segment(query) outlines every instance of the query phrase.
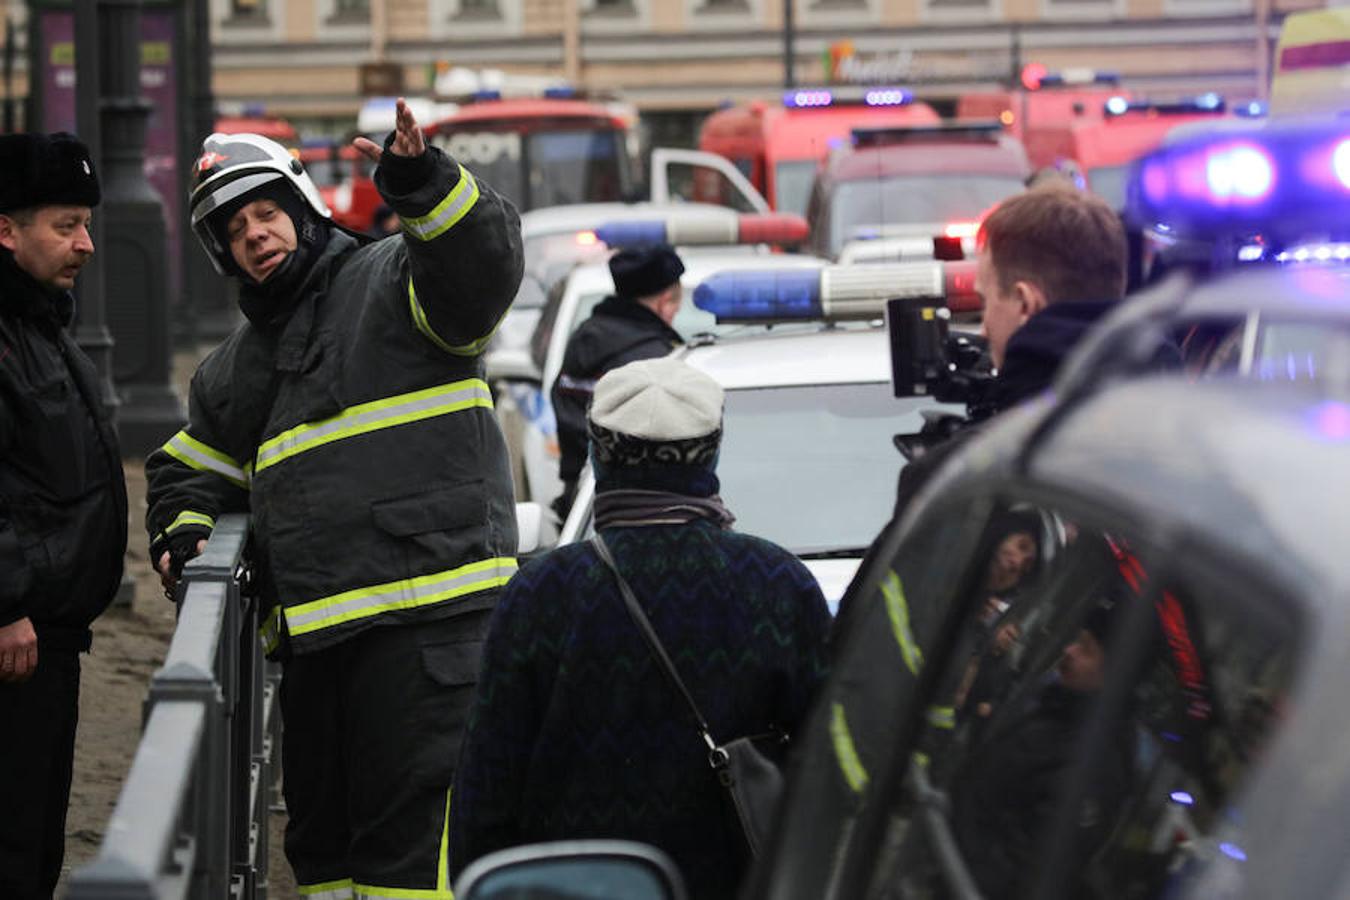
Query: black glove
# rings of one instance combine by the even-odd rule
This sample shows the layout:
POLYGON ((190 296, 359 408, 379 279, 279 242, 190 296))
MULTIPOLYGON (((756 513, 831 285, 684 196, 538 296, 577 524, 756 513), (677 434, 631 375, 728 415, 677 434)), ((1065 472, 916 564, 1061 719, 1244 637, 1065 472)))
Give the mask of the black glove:
POLYGON ((174 533, 160 548, 160 552, 169 551, 169 572, 176 579, 181 578, 183 569, 187 562, 198 555, 197 545, 202 540, 207 538, 210 534, 192 529, 188 529, 174 533))

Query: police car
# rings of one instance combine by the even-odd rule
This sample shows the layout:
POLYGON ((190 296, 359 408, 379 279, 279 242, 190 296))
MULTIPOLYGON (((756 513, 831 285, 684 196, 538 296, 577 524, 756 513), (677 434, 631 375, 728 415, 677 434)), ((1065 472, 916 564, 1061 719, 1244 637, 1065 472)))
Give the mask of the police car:
MULTIPOLYGON (((873 536, 891 513, 896 472, 903 461, 894 441, 895 434, 921 432, 926 413, 955 412, 958 408, 921 397, 895 398, 891 388, 891 346, 887 330, 880 326, 883 299, 891 296, 942 299, 964 313, 979 309, 969 281, 953 274, 962 267, 933 262, 855 267, 732 269, 708 276, 694 292, 694 306, 720 323, 721 333, 707 334, 679 352, 684 361, 714 378, 726 390, 723 436, 717 471, 723 499, 737 519, 734 528, 774 541, 800 557, 816 577, 833 612, 873 536)), ((587 472, 558 543, 584 539, 591 533, 594 485, 587 472)))
MULTIPOLYGON (((514 456, 517 497, 547 505, 561 493, 557 428, 550 398, 570 336, 603 298, 615 291, 606 261, 578 265, 556 283, 540 313, 527 349, 511 351, 503 348, 489 352, 486 365, 498 392, 498 413, 514 456)), ((738 215, 719 209, 716 216, 665 216, 600 223, 591 231, 605 249, 657 241, 676 243, 686 268, 681 280, 687 299, 707 276, 727 268, 799 269, 816 270, 825 262, 809 255, 770 253, 770 244, 800 242, 806 235, 805 221, 794 215, 738 215)), ((718 329, 715 318, 686 300, 672 326, 684 337, 718 329)))
MULTIPOLYGON (((1343 896, 1350 888, 1341 824, 1350 795, 1350 770, 1342 764, 1350 720, 1343 687, 1350 678, 1350 556, 1345 553, 1350 466, 1350 276, 1338 252, 1350 190, 1350 128, 1270 124, 1259 137, 1225 134, 1149 157, 1136 168, 1136 208, 1193 236, 1206 232, 1227 268, 1198 284, 1181 274, 1122 305, 1070 359, 1049 395, 1004 414, 961 450, 878 542, 839 620, 832 672, 798 744, 774 836, 750 873, 743 897, 996 897, 1243 898, 1343 896), (1187 370, 1160 374, 1147 366, 1161 343, 1215 323, 1237 340, 1237 363, 1204 347, 1187 370), (1240 262, 1254 233, 1274 252, 1240 262), (1280 351, 1290 333, 1306 338, 1292 355, 1280 351), (1305 203, 1318 184, 1322 217, 1305 203)), ((577 845, 557 852, 578 868, 590 861, 643 875, 650 897, 680 896, 646 849, 601 853, 577 845)), ((473 875, 538 872, 519 849, 515 861, 483 860, 473 875)))

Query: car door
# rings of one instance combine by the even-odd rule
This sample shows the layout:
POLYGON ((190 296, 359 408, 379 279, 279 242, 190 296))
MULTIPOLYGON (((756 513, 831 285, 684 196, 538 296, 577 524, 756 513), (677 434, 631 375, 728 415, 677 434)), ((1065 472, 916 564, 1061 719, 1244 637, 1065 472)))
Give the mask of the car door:
POLYGON ((651 202, 668 203, 681 201, 709 203, 729 207, 742 213, 766 213, 770 211, 769 203, 733 163, 721 155, 704 151, 670 148, 654 148, 651 155, 651 202))
POLYGON ((818 767, 814 773, 797 768, 772 858, 757 870, 754 896, 918 898, 943 897, 1179 897, 1217 864, 1243 858, 1241 794, 1286 708, 1305 632, 1298 607, 1258 569, 1173 536, 1163 540, 1095 503, 1009 496, 986 510, 955 504, 895 552, 872 605, 856 612, 802 752, 818 767), (960 549, 974 522, 979 535, 970 554, 960 549))

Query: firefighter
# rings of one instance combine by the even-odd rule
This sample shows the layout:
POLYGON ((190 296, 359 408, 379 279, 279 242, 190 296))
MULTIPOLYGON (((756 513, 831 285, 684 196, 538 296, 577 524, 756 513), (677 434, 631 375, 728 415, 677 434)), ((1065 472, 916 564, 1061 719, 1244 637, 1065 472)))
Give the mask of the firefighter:
POLYGON ((289 819, 285 847, 302 893, 327 897, 386 896, 451 897, 443 854, 452 777, 490 609, 515 568, 516 531, 507 451, 493 414, 481 356, 523 275, 519 218, 512 205, 438 149, 430 146, 401 98, 395 127, 382 148, 362 137, 353 144, 377 164, 375 183, 402 222, 402 232, 374 242, 336 227, 303 166, 280 146, 257 135, 211 135, 203 145, 190 198, 192 228, 220 272, 236 278, 246 322, 202 362, 191 383, 189 425, 146 460, 152 558, 170 586, 223 512, 250 511, 253 539, 251 557, 267 616, 262 631, 268 654, 282 661, 283 766, 289 819))

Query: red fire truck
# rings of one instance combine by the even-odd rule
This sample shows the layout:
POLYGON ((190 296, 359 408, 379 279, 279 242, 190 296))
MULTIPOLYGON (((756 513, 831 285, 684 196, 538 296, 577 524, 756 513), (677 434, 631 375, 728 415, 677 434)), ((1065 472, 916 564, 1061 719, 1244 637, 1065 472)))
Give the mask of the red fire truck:
POLYGON ((726 156, 778 211, 805 213, 815 172, 834 150, 849 145, 853 129, 937 124, 941 118, 927 103, 915 102, 909 90, 893 87, 830 87, 788 91, 779 103, 756 101, 719 110, 706 119, 699 135, 699 149, 726 156))

